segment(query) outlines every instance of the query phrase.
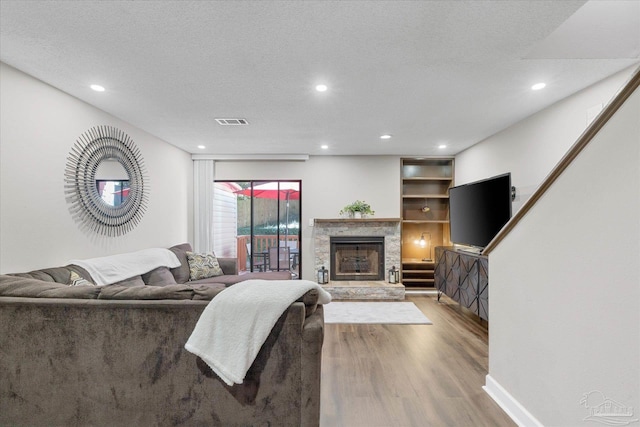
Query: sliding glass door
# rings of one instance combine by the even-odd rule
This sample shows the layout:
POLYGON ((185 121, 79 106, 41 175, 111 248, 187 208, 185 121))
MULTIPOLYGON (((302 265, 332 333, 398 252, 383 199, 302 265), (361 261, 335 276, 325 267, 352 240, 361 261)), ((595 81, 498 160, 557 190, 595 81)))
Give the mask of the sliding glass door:
POLYGON ((279 271, 290 270, 295 279, 300 277, 302 259, 300 253, 301 181, 278 180, 262 181, 216 181, 216 193, 223 186, 227 194, 216 194, 214 208, 216 214, 215 235, 221 234, 228 235, 231 230, 228 219, 235 215, 235 225, 236 255, 239 260, 239 273, 261 271, 279 271))

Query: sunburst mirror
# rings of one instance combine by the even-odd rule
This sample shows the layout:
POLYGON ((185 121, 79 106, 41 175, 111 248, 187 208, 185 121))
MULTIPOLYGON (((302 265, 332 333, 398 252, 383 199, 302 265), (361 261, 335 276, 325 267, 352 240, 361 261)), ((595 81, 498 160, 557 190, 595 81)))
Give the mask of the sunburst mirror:
POLYGON ((143 159, 133 140, 125 132, 110 126, 96 126, 83 133, 77 140, 68 157, 65 172, 65 194, 72 217, 85 227, 99 234, 109 236, 121 236, 132 230, 140 221, 145 211, 148 200, 148 189, 145 185, 146 173, 143 159))

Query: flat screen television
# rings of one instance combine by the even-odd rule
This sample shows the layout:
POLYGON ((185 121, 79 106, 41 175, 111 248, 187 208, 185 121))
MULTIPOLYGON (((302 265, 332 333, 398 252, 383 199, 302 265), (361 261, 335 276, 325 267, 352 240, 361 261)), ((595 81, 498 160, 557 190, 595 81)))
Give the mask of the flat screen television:
POLYGON ((484 248, 510 219, 512 210, 512 190, 510 172, 490 178, 450 188, 449 193, 450 234, 452 243, 479 248, 484 248))

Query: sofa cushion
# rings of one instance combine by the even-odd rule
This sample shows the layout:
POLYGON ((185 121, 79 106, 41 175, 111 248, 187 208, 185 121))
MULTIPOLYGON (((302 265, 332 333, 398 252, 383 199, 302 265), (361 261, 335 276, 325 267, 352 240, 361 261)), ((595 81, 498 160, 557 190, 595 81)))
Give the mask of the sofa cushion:
POLYGON ((42 278, 41 274, 43 273, 46 275, 51 277, 54 282, 64 284, 68 283, 68 279, 71 272, 66 268, 62 267, 55 267, 53 268, 48 268, 32 272, 36 277, 33 278, 42 278))
POLYGON ((87 299, 96 299, 100 292, 100 288, 95 286, 71 286, 64 284, 24 277, 20 277, 11 275, 0 275, 0 296, 15 297, 38 298, 64 298, 87 299))
POLYGON ((254 272, 241 275, 242 280, 256 279, 273 280, 291 280, 292 276, 291 271, 269 271, 267 272, 254 272))
POLYGON ((224 274, 216 258, 214 253, 204 253, 186 252, 190 270, 190 280, 196 280, 210 278, 208 277, 220 276, 224 274))
POLYGON ((220 275, 222 276, 217 276, 196 280, 190 281, 188 285, 211 285, 218 284, 222 285, 226 287, 239 282, 241 276, 233 275, 220 275))
POLYGON ((63 284, 69 284, 71 272, 75 272, 82 278, 87 279, 92 285, 93 283, 91 277, 85 270, 78 266, 68 265, 69 266, 40 269, 24 273, 10 273, 10 275, 18 277, 30 278, 47 282, 53 282, 63 284))
POLYGON ((187 257, 185 252, 192 251, 192 246, 188 243, 183 243, 183 244, 172 246, 174 247, 169 248, 177 257, 181 263, 179 267, 170 269, 170 271, 174 277, 175 281, 179 284, 189 281, 190 273, 189 265, 187 257))
POLYGON ((218 262, 222 270, 225 275, 238 275, 238 258, 233 258, 217 257, 218 262))
POLYGON ((139 275, 111 284, 115 285, 127 287, 141 287, 145 286, 145 284, 141 276, 139 275))
POLYGON ((215 283, 210 284, 192 284, 188 285, 194 290, 193 300, 209 300, 213 299, 216 295, 226 288, 225 284, 215 283))
POLYGON ((161 286, 173 284, 177 284, 175 279, 169 268, 165 267, 159 267, 143 275, 142 276, 142 280, 146 285, 157 286, 161 286))
POLYGON ((190 285, 199 284, 210 284, 219 283, 228 286, 247 280, 253 279, 276 280, 291 280, 291 273, 288 271, 271 271, 269 272, 260 272, 248 273, 240 275, 226 275, 216 276, 189 282, 190 285))
MULTIPOLYGON (((31 272, 10 274, 17 277, 29 278, 41 281, 52 282, 56 283, 55 279, 49 274, 43 270, 36 270, 31 272)), ((66 283, 66 279, 65 281, 62 283, 66 283)), ((68 275, 67 278, 68 280, 68 275)))
POLYGON ((191 299, 194 291, 190 286, 186 285, 178 284, 163 286, 146 286, 138 287, 122 286, 113 284, 102 287, 98 299, 117 300, 158 300, 165 299, 180 300, 191 299))

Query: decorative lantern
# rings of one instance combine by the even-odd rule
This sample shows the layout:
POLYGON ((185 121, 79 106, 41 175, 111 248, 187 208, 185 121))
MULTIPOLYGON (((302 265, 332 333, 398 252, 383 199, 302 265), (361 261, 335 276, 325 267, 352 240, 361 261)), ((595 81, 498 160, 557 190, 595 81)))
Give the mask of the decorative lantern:
POLYGON ((317 272, 317 280, 319 284, 327 284, 329 281, 329 272, 323 265, 317 272))
POLYGON ((388 280, 390 284, 394 284, 399 283, 399 270, 394 267, 396 266, 392 266, 392 267, 388 272, 388 280))

